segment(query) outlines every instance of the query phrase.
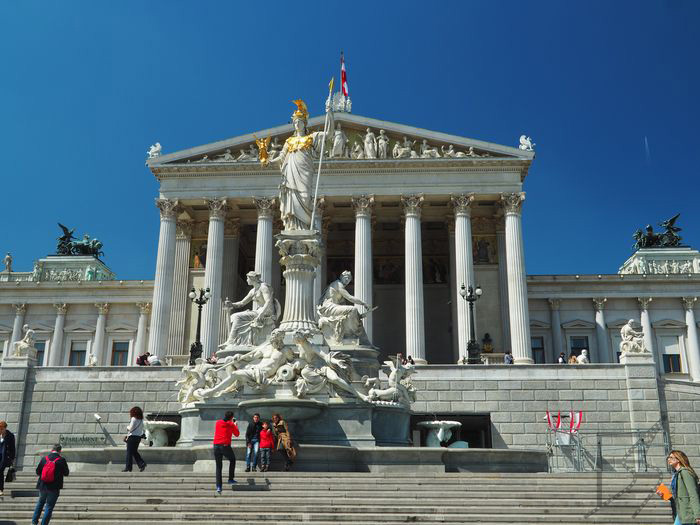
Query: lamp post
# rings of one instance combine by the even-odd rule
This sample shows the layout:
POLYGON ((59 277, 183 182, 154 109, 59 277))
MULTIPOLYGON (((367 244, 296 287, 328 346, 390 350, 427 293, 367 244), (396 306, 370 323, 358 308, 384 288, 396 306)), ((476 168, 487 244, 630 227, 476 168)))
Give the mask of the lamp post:
POLYGON ((204 289, 200 288, 199 295, 193 287, 188 295, 188 296, 198 307, 198 313, 196 335, 195 342, 192 343, 190 349, 190 355, 189 362, 190 366, 195 366, 195 360, 201 357, 203 350, 201 340, 201 328, 202 308, 208 301, 211 295, 209 288, 204 289))
POLYGON ((470 338, 468 342, 467 349, 468 357, 467 364, 482 364, 481 357, 481 351, 480 346, 476 340, 475 330, 474 309, 474 304, 481 296, 483 291, 478 284, 475 290, 471 285, 466 289, 463 283, 459 292, 461 297, 466 300, 469 304, 470 332, 470 338))

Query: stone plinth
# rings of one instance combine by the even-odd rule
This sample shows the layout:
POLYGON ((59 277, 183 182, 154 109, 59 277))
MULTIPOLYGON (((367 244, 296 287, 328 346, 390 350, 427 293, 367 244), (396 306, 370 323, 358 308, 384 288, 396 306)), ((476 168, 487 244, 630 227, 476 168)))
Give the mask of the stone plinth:
POLYGON ((35 281, 103 281, 115 279, 115 274, 98 258, 94 256, 67 256, 51 255, 36 262, 31 279, 35 281))
POLYGON ((676 247, 672 248, 646 248, 637 250, 634 254, 625 261, 618 271, 619 274, 665 275, 678 274, 700 274, 700 251, 687 247, 676 247))
POLYGON ((284 231, 276 236, 276 246, 279 250, 281 258, 280 262, 285 268, 283 274, 286 282, 285 291, 285 305, 283 318, 279 328, 285 331, 294 331, 300 329, 318 332, 314 299, 314 280, 316 269, 319 265, 322 254, 322 245, 321 236, 317 231, 284 231))

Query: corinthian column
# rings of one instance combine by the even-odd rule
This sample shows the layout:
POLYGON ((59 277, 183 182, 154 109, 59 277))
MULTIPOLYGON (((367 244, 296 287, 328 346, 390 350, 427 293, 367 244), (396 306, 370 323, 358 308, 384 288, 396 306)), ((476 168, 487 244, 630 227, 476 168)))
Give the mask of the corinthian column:
MULTIPOLYGON (((352 198, 352 204, 355 211, 355 261, 354 266, 355 296, 367 304, 373 307, 373 292, 372 281, 373 277, 372 260, 372 231, 371 221, 374 202, 374 195, 364 195, 352 198)), ((372 340, 372 314, 368 313, 363 320, 365 330, 370 341, 372 340)), ((359 310, 361 314, 365 312, 365 308, 356 304, 355 308, 359 310)))
POLYGON ((691 380, 695 382, 700 381, 700 342, 698 336, 698 330, 695 316, 693 308, 697 298, 695 297, 683 297, 682 300, 685 311, 685 319, 687 327, 688 347, 687 353, 688 369, 691 380))
POLYGON ((57 312, 48 360, 48 366, 61 366, 61 356, 63 344, 64 329, 66 312, 68 308, 68 304, 54 304, 54 306, 57 310, 57 312))
POLYGON ((505 193, 500 195, 505 214, 506 257, 507 261, 508 288, 510 315, 511 339, 511 347, 515 364, 533 364, 530 336, 529 315, 523 246, 522 242, 521 209, 525 194, 521 193, 505 193))
POLYGON ((146 353, 147 330, 148 316, 151 311, 151 303, 136 303, 140 313, 138 321, 136 339, 134 352, 136 356, 140 356, 146 353))
MULTIPOLYGON (((506 250, 505 231, 503 221, 499 219, 497 222, 496 232, 498 251, 498 268, 500 313, 501 317, 503 338, 503 349, 507 354, 511 349, 511 336, 509 312, 508 291, 507 255, 506 250)), ((558 347, 561 348, 561 343, 558 347)))
POLYGON ((597 353, 595 357, 591 356, 591 361, 599 363, 611 362, 610 357, 610 350, 608 342, 608 337, 606 324, 605 322, 604 307, 607 300, 606 298, 594 298, 593 301, 595 312, 596 335, 597 347, 597 353))
MULTIPOLYGON (((186 346, 184 339, 188 298, 188 282, 190 262, 191 237, 193 225, 191 220, 176 221, 175 261, 174 270, 171 313, 168 346, 167 350, 169 355, 183 354, 186 346)), ((147 350, 144 346, 143 353, 147 350)))
POLYGON ((653 298, 648 297, 646 298, 637 298, 640 306, 640 317, 646 349, 650 352, 657 364, 659 360, 656 355, 655 348, 654 339, 652 331, 652 327, 649 315, 648 308, 653 298))
POLYGON ((106 318, 109 311, 109 303, 98 303, 94 305, 98 311, 95 333, 91 350, 91 354, 95 357, 97 366, 106 366, 105 357, 105 332, 106 318))
POLYGON ((23 337, 23 329, 24 319, 26 312, 26 304, 12 304, 15 309, 15 315, 9 348, 12 349, 12 344, 17 341, 21 340, 23 337))
POLYGON ((552 362, 557 363, 560 355, 563 351, 562 343, 563 339, 562 335, 560 311, 561 301, 562 300, 549 298, 548 301, 551 311, 551 323, 554 358, 552 362))
POLYGON ((272 285, 272 252, 273 248, 272 233, 272 226, 275 198, 253 198, 258 212, 256 243, 255 264, 255 271, 261 275, 263 281, 272 285))
POLYGON ((427 363, 425 349, 424 322, 423 278, 422 265, 421 212, 422 203, 424 199, 423 195, 411 195, 400 197, 405 216, 405 295, 406 335, 406 355, 410 355, 418 363, 427 363))
MULTIPOLYGON (((238 268, 239 242, 240 230, 240 220, 237 218, 230 218, 225 221, 222 287, 221 297, 224 301, 227 297, 234 302, 236 299, 236 283, 238 268)), ((223 344, 228 337, 229 324, 228 315, 228 311, 224 306, 222 300, 222 309, 220 317, 219 344, 223 344)))
POLYGON ((153 311, 149 336, 148 350, 155 355, 163 355, 167 345, 173 287, 176 232, 176 216, 178 209, 178 200, 156 199, 156 205, 159 209, 161 218, 153 297, 153 311))
POLYGON ((203 355, 207 358, 216 352, 219 340, 219 322, 222 308, 221 297, 222 274, 223 269, 224 222, 226 211, 226 199, 205 199, 209 210, 209 221, 207 247, 207 260, 205 270, 205 288, 209 289, 211 294, 207 305, 203 308, 202 323, 202 333, 203 355))
POLYGON ((456 272, 455 225, 454 216, 450 215, 446 218, 448 234, 449 254, 449 280, 451 308, 450 309, 451 321, 452 343, 453 357, 455 362, 458 362, 459 356, 458 313, 457 315, 458 300, 461 300, 458 290, 456 272))
MULTIPOLYGON (((455 215, 455 259, 456 285, 458 294, 463 285, 467 288, 474 285, 474 277, 472 247, 471 218, 471 206, 474 200, 474 193, 458 195, 451 195, 451 202, 455 215)), ((458 338, 458 347, 459 353, 458 362, 465 362, 468 357, 467 344, 470 337, 470 324, 468 304, 460 297, 457 301, 458 338)))

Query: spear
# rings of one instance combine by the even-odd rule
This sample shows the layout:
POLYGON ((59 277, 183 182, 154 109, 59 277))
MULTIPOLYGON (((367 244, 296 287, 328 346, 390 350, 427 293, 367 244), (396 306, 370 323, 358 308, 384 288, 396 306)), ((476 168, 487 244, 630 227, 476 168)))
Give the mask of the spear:
POLYGON ((324 136, 320 154, 317 177, 315 186, 314 197, 312 203, 312 212, 310 224, 310 229, 314 229, 314 224, 316 208, 316 203, 318 192, 321 170, 326 140, 327 138, 329 123, 330 122, 329 117, 332 110, 332 93, 334 85, 334 78, 333 76, 329 84, 329 89, 328 106, 326 110, 326 116, 324 126, 324 136))

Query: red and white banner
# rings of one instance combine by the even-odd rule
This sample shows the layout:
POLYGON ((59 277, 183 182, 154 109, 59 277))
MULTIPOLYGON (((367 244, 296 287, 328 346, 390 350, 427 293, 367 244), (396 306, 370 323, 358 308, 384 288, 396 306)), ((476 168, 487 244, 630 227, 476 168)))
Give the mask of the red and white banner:
MULTIPOLYGON (((569 414, 569 429, 568 433, 576 433, 580 429, 583 417, 582 411, 575 412, 571 411, 569 414)), ((552 423, 552 417, 549 411, 546 411, 546 417, 548 426, 551 430, 558 431, 556 432, 562 431, 561 428, 562 421, 561 412, 558 412, 557 415, 556 423, 552 423)))
POLYGON ((346 71, 343 52, 341 50, 341 89, 344 96, 347 97, 348 95, 348 88, 346 71))

